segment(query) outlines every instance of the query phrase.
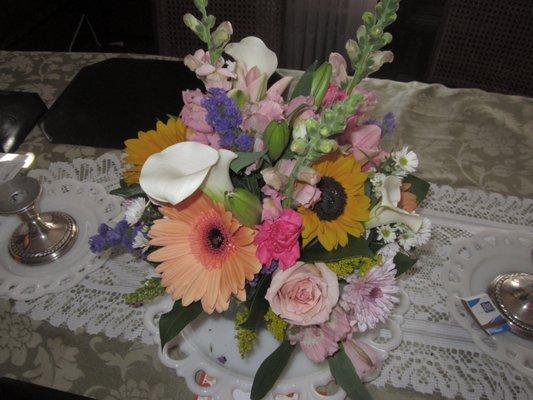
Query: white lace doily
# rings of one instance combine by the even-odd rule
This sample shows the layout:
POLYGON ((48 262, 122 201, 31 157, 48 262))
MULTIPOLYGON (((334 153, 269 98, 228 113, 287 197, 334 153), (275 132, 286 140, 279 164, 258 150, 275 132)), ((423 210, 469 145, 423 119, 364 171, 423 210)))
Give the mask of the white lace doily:
MULTIPOLYGON (((448 398, 459 396, 469 399, 512 399, 527 400, 533 392, 533 382, 507 364, 487 356, 478 349, 468 333, 450 317, 446 303, 446 292, 441 283, 440 275, 450 247, 454 241, 467 238, 488 228, 502 230, 531 230, 533 225, 533 200, 510 197, 478 191, 432 185, 430 195, 424 203, 422 213, 431 219, 434 226, 431 240, 416 252, 420 261, 402 278, 403 286, 411 301, 403 326, 404 340, 383 365, 381 374, 372 384, 404 388, 408 387, 422 393, 439 393, 448 398)), ((90 333, 102 332, 111 337, 123 336, 128 339, 140 339, 150 344, 150 336, 144 331, 142 322, 143 308, 135 309, 123 303, 120 295, 133 291, 151 270, 148 264, 134 260, 127 254, 111 260, 72 289, 58 296, 48 295, 34 301, 16 302, 15 311, 29 314, 34 319, 50 321, 53 325, 65 325, 72 329, 83 327, 90 333)), ((47 179, 69 178, 97 181, 110 190, 119 186, 121 163, 116 156, 107 154, 95 160, 75 160, 73 164, 55 163, 42 176, 47 179)))

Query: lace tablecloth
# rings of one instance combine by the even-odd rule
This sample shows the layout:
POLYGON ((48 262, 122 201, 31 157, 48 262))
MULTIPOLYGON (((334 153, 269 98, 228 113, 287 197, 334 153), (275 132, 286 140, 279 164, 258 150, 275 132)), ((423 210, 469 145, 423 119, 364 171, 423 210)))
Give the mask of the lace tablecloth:
MULTIPOLYGON (((372 383, 379 386, 388 385, 400 388, 411 388, 418 392, 427 393, 437 392, 446 397, 460 396, 469 399, 528 399, 533 390, 533 382, 515 371, 512 367, 479 352, 468 334, 447 314, 446 293, 441 283, 440 275, 449 247, 453 241, 468 237, 487 228, 507 230, 519 229, 533 230, 533 201, 472 190, 457 190, 450 187, 433 185, 430 195, 423 205, 422 213, 432 219, 434 226, 432 240, 418 251, 419 263, 403 278, 402 283, 412 302, 403 326, 404 340, 401 346, 393 351, 384 365, 380 377, 372 383)), ((121 255, 112 259, 70 291, 56 295, 48 295, 32 301, 16 302, 15 311, 26 314, 37 320, 45 320, 56 326, 65 325, 72 330, 84 327, 88 333, 103 333, 109 337, 122 337, 128 340, 151 343, 151 339, 142 326, 143 309, 131 307, 123 303, 121 296, 132 291, 151 270, 147 264, 128 255, 121 255)), ((39 174, 43 182, 64 177, 101 182, 108 190, 117 187, 119 182, 120 160, 113 154, 106 154, 95 160, 75 160, 73 164, 56 163, 39 174)))

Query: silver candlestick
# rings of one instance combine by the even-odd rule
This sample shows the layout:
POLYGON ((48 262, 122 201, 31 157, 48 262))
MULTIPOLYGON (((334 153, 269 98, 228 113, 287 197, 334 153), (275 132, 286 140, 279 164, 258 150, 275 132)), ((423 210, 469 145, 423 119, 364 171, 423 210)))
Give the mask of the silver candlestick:
POLYGON ((28 177, 17 177, 0 185, 0 214, 17 214, 22 222, 13 233, 8 244, 9 254, 18 262, 30 265, 38 265, 53 262, 67 252, 75 242, 78 233, 78 229, 75 221, 70 215, 59 211, 39 213, 37 205, 37 201, 41 194, 41 185, 36 179, 28 177))

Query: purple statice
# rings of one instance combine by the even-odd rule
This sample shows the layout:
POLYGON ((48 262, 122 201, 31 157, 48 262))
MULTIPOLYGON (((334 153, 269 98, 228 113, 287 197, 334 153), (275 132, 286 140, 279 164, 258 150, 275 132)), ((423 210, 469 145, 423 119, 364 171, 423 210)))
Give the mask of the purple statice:
POLYGON ((231 131, 227 131, 229 132, 226 132, 221 135, 219 143, 221 147, 225 149, 230 149, 234 147, 235 141, 237 137, 235 133, 231 131))
POLYGON ((393 134, 395 130, 396 126, 396 118, 394 113, 390 112, 384 115, 383 121, 379 121, 375 119, 369 119, 364 122, 363 125, 376 125, 380 127, 381 131, 381 137, 393 134))
POLYGON ((391 135, 394 133, 396 126, 396 118, 394 113, 390 112, 384 116, 381 126, 382 132, 382 134, 381 132, 382 137, 386 135, 391 135))
POLYGON ((91 252, 96 253, 100 253, 102 252, 108 248, 107 242, 105 238, 105 236, 98 234, 95 235, 90 237, 89 240, 89 244, 91 252))
POLYGON ((129 225, 126 220, 120 220, 113 228, 105 224, 101 224, 98 228, 97 233, 89 238, 89 245, 92 252, 99 253, 112 247, 122 245, 130 252, 134 249, 133 244, 135 237, 139 231, 143 228, 142 223, 138 223, 133 226, 129 225))
POLYGON ((253 147, 255 140, 254 138, 250 136, 245 133, 241 133, 237 138, 235 141, 236 148, 240 151, 251 151, 253 147))
POLYGON ((209 95, 202 100, 202 105, 207 111, 206 122, 213 126, 216 131, 221 134, 235 130, 242 124, 242 117, 241 112, 235 101, 227 95, 223 89, 217 88, 213 88, 208 91, 209 95))
POLYGON ((217 361, 222 364, 226 364, 227 360, 227 358, 226 357, 222 355, 222 356, 217 357, 217 361))
POLYGON ((255 275, 253 280, 249 281, 248 280, 248 284, 252 287, 255 287, 259 281, 259 280, 263 275, 267 275, 271 274, 278 268, 279 264, 280 263, 276 260, 272 260, 271 264, 269 265, 263 265, 261 270, 255 275))

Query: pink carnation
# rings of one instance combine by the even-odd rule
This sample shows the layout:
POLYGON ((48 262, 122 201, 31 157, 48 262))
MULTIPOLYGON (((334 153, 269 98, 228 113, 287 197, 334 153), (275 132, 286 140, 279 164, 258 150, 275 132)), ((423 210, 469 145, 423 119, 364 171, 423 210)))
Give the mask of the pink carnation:
POLYGON ((302 229, 302 219, 299 213, 291 209, 284 209, 280 216, 275 221, 267 220, 257 227, 258 232, 253 241, 257 246, 257 256, 260 262, 265 265, 270 265, 273 260, 278 260, 280 269, 284 270, 294 265, 300 256, 300 249, 298 240, 302 229))

